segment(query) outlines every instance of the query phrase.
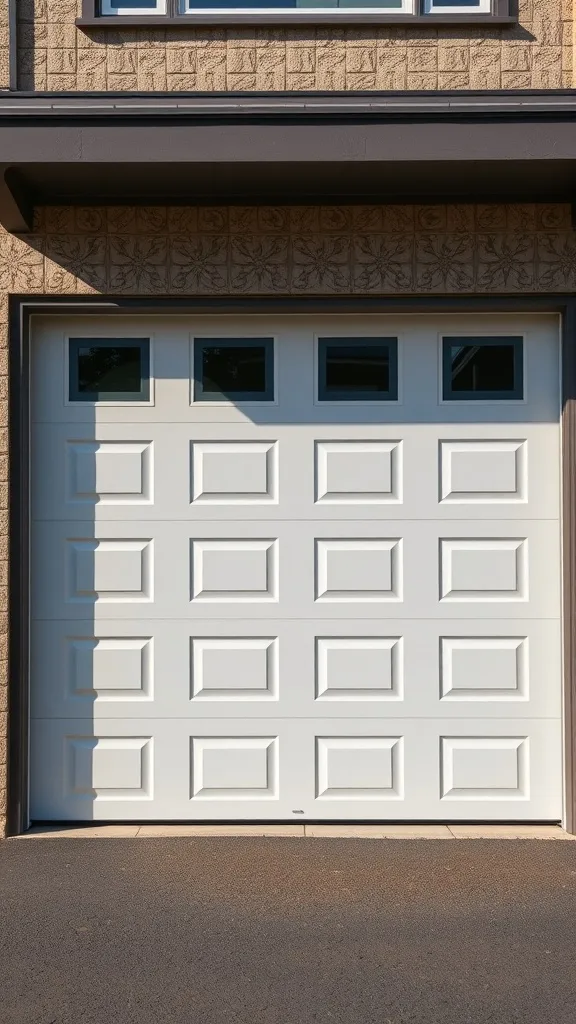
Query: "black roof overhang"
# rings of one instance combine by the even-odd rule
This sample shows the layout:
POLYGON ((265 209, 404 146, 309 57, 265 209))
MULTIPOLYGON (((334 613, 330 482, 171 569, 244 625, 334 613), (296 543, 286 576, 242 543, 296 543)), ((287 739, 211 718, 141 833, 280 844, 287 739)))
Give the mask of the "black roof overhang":
POLYGON ((545 92, 458 93, 202 94, 14 94, 0 98, 0 223, 11 232, 31 230, 33 205, 254 203, 551 202, 576 201, 576 90, 545 92))

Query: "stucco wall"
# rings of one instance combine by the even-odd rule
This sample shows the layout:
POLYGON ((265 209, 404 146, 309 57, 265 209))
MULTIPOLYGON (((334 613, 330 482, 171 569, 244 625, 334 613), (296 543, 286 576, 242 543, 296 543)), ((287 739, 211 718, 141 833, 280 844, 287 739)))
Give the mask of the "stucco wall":
POLYGON ((7 709, 8 567, 8 377, 8 295, 29 294, 216 295, 367 295, 536 293, 576 291, 576 234, 572 229, 569 205, 551 205, 425 206, 206 208, 48 208, 38 211, 34 234, 21 238, 0 232, 0 833, 4 823, 7 709))
POLYGON ((9 74, 9 20, 8 0, 0 0, 0 90, 4 90, 8 89, 10 85, 9 74))
POLYGON ((19 88, 26 90, 212 90, 509 89, 570 87, 573 82, 573 0, 519 0, 520 24, 514 27, 425 28, 399 27, 334 28, 324 27, 170 30, 121 29, 81 31, 74 25, 82 0, 18 0, 19 28, 19 88))

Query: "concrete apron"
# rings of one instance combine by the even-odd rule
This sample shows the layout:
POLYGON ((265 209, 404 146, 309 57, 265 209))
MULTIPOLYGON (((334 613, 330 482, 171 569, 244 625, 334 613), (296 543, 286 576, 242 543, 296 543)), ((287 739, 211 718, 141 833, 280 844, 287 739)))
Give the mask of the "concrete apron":
POLYGON ((269 824, 223 825, 215 824, 193 825, 164 824, 152 825, 103 824, 84 826, 70 825, 35 826, 21 836, 13 837, 16 841, 31 839, 70 838, 79 839, 117 838, 252 837, 287 838, 422 839, 447 840, 463 839, 500 840, 510 839, 565 840, 576 840, 576 835, 569 834, 558 825, 509 825, 505 824, 483 825, 460 825, 456 824, 428 825, 391 825, 381 824, 359 825, 310 824, 295 825, 269 824))

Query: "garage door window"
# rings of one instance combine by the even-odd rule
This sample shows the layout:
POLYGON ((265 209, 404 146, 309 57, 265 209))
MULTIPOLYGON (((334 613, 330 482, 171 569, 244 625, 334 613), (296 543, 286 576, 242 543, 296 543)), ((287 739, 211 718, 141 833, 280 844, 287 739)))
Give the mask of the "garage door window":
POLYGON ((519 337, 443 337, 443 400, 521 400, 523 396, 523 339, 519 337))
POLYGON ((71 338, 69 342, 69 401, 74 402, 148 402, 150 398, 150 339, 127 338, 123 339, 71 338))
POLYGON ((318 401, 355 402, 396 401, 398 397, 398 343, 396 338, 320 338, 318 345, 318 401))
POLYGON ((258 339, 242 338, 210 339, 196 338, 194 344, 194 400, 214 402, 230 401, 237 402, 272 402, 274 398, 274 343, 272 338, 258 339))

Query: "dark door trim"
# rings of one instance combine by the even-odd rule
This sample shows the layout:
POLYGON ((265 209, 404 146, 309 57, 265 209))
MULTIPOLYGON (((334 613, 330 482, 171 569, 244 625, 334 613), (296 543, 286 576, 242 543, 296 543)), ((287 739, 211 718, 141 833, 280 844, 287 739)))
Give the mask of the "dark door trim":
POLYGON ((176 299, 99 297, 95 298, 24 296, 11 296, 9 351, 10 362, 9 433, 10 442, 9 659, 8 835, 18 835, 28 827, 29 753, 29 679, 30 603, 29 570, 30 457, 29 442, 30 346, 33 315, 120 315, 176 313, 180 314, 267 313, 469 313, 557 313, 561 318, 562 384, 561 427, 562 472, 563 619, 565 827, 576 834, 576 323, 576 297, 569 295, 503 297, 485 296, 374 298, 333 297, 327 298, 222 298, 176 299))

